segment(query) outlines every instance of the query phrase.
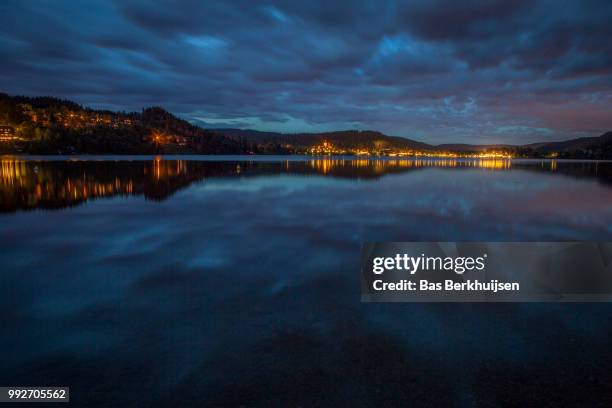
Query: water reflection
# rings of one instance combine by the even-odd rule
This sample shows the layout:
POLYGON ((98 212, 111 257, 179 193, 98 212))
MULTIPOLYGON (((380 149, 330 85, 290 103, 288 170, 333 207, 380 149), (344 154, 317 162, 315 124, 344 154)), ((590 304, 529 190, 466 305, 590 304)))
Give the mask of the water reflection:
POLYGON ((610 185, 612 178, 612 164, 599 162, 563 162, 559 164, 557 160, 523 161, 500 159, 345 159, 335 158, 267 161, 246 160, 230 161, 165 160, 158 157, 151 160, 125 161, 33 161, 16 158, 2 158, 0 170, 0 212, 13 212, 19 210, 42 208, 46 209, 61 208, 77 205, 91 199, 103 197, 141 195, 150 200, 162 200, 193 183, 213 178, 252 177, 267 175, 283 175, 320 176, 353 179, 377 179, 386 175, 433 168, 461 170, 470 169, 498 170, 502 171, 523 170, 556 173, 584 178, 592 178, 610 185))
POLYGON ((69 385, 74 406, 347 406, 437 406, 505 406, 557 405, 568 392, 587 407, 603 400, 612 382, 612 355, 609 351, 612 305, 548 304, 447 305, 433 304, 360 304, 359 249, 364 241, 515 241, 612 240, 612 192, 608 163, 548 161, 508 162, 441 160, 248 160, 240 158, 232 161, 166 160, 102 161, 30 161, 7 159, 2 162, 0 232, 0 360, 0 385, 69 385), (61 211, 21 211, 17 210, 69 207, 61 211))

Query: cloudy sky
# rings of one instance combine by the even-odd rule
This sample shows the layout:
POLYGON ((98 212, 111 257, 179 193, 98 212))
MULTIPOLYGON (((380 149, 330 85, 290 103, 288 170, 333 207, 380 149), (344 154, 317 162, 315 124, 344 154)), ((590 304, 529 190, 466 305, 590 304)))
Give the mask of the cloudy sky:
POLYGON ((85 105, 116 110, 139 110, 144 106, 159 105, 188 120, 209 127, 238 127, 288 132, 352 129, 372 129, 433 143, 458 142, 482 143, 497 142, 520 143, 597 135, 612 129, 612 0, 493 1, 301 1, 163 1, 143 0, 99 1, 59 1, 3 0, 0 4, 0 91, 11 94, 52 95, 72 99, 85 105))

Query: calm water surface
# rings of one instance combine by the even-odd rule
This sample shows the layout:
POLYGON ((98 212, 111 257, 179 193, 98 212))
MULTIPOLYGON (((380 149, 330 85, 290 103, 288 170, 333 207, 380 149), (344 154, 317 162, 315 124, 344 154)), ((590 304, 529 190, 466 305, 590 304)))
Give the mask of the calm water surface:
POLYGON ((77 406, 189 406, 197 403, 215 406, 358 406, 448 403, 454 406, 555 405, 562 403, 609 406, 612 395, 612 305, 602 304, 360 304, 359 253, 363 241, 519 241, 612 240, 612 163, 547 161, 368 160, 267 157, 183 158, 14 158, 0 158, 0 329, 1 385, 67 385, 77 406))

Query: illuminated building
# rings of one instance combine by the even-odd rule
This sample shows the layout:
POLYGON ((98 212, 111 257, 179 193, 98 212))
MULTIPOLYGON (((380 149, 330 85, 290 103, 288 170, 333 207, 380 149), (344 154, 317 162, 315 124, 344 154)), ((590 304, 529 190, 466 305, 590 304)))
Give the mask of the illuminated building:
POLYGON ((2 125, 1 127, 0 125, 0 141, 9 141, 17 139, 16 135, 15 134, 15 129, 11 126, 2 125))

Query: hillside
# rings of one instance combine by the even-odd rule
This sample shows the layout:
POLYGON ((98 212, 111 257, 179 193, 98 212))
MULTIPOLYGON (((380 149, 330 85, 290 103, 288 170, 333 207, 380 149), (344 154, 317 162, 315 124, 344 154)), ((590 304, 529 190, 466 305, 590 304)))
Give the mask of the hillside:
POLYGON ((393 149, 416 150, 430 150, 432 146, 424 143, 401 137, 388 136, 382 133, 375 131, 365 131, 351 130, 316 133, 303 133, 287 134, 271 132, 262 132, 250 130, 234 129, 216 129, 216 131, 228 137, 238 140, 246 140, 254 142, 258 144, 275 144, 284 146, 288 145, 297 150, 305 150, 321 144, 325 142, 329 143, 341 150, 378 150, 393 149))
POLYGON ((612 132, 608 132, 598 137, 585 137, 558 142, 538 143, 522 146, 526 149, 531 149, 544 154, 555 154, 559 157, 570 157, 588 158, 592 157, 599 158, 612 158, 612 132))
POLYGON ((140 112, 114 112, 83 107, 73 102, 50 97, 29 97, 0 94, 0 153, 63 154, 146 154, 169 153, 235 154, 248 152, 249 146, 243 145, 218 133, 202 129, 183 120, 158 107, 144 109, 140 112))

